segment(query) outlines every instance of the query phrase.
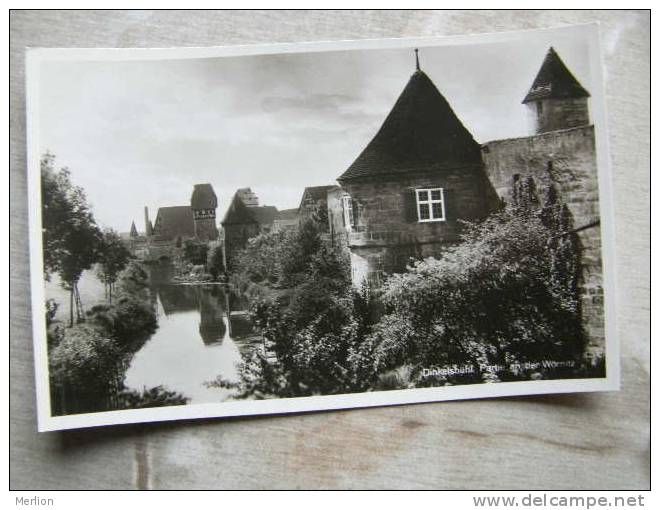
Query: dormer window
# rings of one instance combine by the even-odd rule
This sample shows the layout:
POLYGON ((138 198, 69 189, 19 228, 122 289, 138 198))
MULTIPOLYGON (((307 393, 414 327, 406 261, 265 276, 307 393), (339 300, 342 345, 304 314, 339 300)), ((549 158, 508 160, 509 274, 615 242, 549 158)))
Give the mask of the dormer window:
POLYGON ((426 189, 416 189, 418 222, 430 222, 445 221, 445 215, 444 192, 443 188, 430 188, 426 189))

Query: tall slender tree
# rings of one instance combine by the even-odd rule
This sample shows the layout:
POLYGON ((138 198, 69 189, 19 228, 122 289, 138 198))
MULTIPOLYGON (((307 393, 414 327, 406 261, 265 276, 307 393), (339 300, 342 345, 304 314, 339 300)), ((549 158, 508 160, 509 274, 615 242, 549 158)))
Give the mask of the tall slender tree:
POLYGON ((84 190, 71 182, 69 169, 65 168, 55 169, 55 156, 47 152, 41 160, 42 210, 42 228, 45 278, 49 278, 51 273, 57 273, 60 277, 63 287, 70 291, 70 325, 74 324, 74 309, 77 320, 82 321, 85 316, 78 286, 79 280, 84 270, 89 269, 98 261, 102 235, 90 210, 84 190))
POLYGON ((104 229, 99 252, 99 262, 97 268, 97 275, 104 285, 106 298, 111 304, 115 289, 115 285, 120 273, 127 265, 131 255, 128 249, 117 232, 111 229, 104 229))

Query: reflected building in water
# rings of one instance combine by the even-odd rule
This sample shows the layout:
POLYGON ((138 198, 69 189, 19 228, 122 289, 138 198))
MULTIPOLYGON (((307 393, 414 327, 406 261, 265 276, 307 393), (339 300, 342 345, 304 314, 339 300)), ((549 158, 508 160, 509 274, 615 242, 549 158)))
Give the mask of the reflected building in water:
POLYGON ((225 338, 245 341, 252 343, 260 338, 253 325, 247 310, 247 301, 218 285, 170 285, 157 285, 152 288, 152 297, 154 306, 165 316, 195 312, 199 312, 198 330, 200 338, 205 345, 221 344, 225 338))
POLYGON ((212 291, 206 291, 200 287, 196 287, 200 315, 199 332, 203 342, 207 345, 218 343, 224 340, 227 332, 231 338, 231 333, 228 329, 225 323, 225 316, 226 312, 220 299, 212 291))

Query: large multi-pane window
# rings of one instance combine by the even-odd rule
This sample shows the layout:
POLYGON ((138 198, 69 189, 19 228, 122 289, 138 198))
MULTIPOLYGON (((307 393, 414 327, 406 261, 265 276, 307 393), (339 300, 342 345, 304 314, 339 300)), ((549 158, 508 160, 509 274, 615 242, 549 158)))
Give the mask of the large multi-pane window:
POLYGON ((445 213, 444 192, 443 188, 431 188, 427 189, 416 189, 418 221, 423 222, 445 221, 445 213))

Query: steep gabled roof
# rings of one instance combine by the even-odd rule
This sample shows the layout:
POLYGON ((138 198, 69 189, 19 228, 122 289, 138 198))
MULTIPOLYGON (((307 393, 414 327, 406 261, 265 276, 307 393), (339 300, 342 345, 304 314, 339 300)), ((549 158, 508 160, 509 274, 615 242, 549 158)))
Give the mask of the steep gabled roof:
POLYGON ((249 207, 248 210, 252 215, 255 221, 261 225, 265 225, 272 224, 277 217, 278 213, 278 209, 274 206, 259 206, 255 207, 249 207))
POLYGON ((161 237, 171 239, 178 237, 194 237, 194 223, 192 211, 190 206, 171 206, 169 207, 161 207, 158 209, 154 235, 161 237))
POLYGON ((480 146, 460 121, 446 100, 423 71, 417 70, 412 76, 376 135, 349 168, 338 178, 338 182, 389 175, 396 175, 452 167, 461 167, 481 162, 480 146))
POLYGON ((280 220, 284 221, 291 220, 297 220, 298 218, 298 210, 299 209, 296 208, 292 209, 287 209, 278 211, 277 215, 276 220, 280 220))
POLYGON ((548 51, 537 75, 528 93, 522 101, 523 104, 533 101, 545 99, 561 99, 589 97, 589 93, 582 86, 565 65, 552 46, 548 51))
POLYGON ((277 207, 271 206, 247 206, 242 199, 242 189, 235 193, 222 221, 222 225, 231 224, 257 223, 261 225, 272 224, 278 213, 277 207))
POLYGON ((241 199, 240 193, 241 189, 234 194, 234 195, 229 205, 221 222, 221 225, 239 223, 244 223, 252 221, 252 217, 249 213, 248 208, 241 199))
POLYGON ((302 207, 306 200, 310 200, 314 202, 318 202, 320 200, 326 200, 328 191, 337 187, 334 185, 325 185, 323 186, 306 187, 303 192, 300 203, 299 208, 302 207))
POLYGON ((208 182, 203 184, 195 184, 191 199, 191 207, 194 209, 217 209, 217 198, 212 186, 208 182))

